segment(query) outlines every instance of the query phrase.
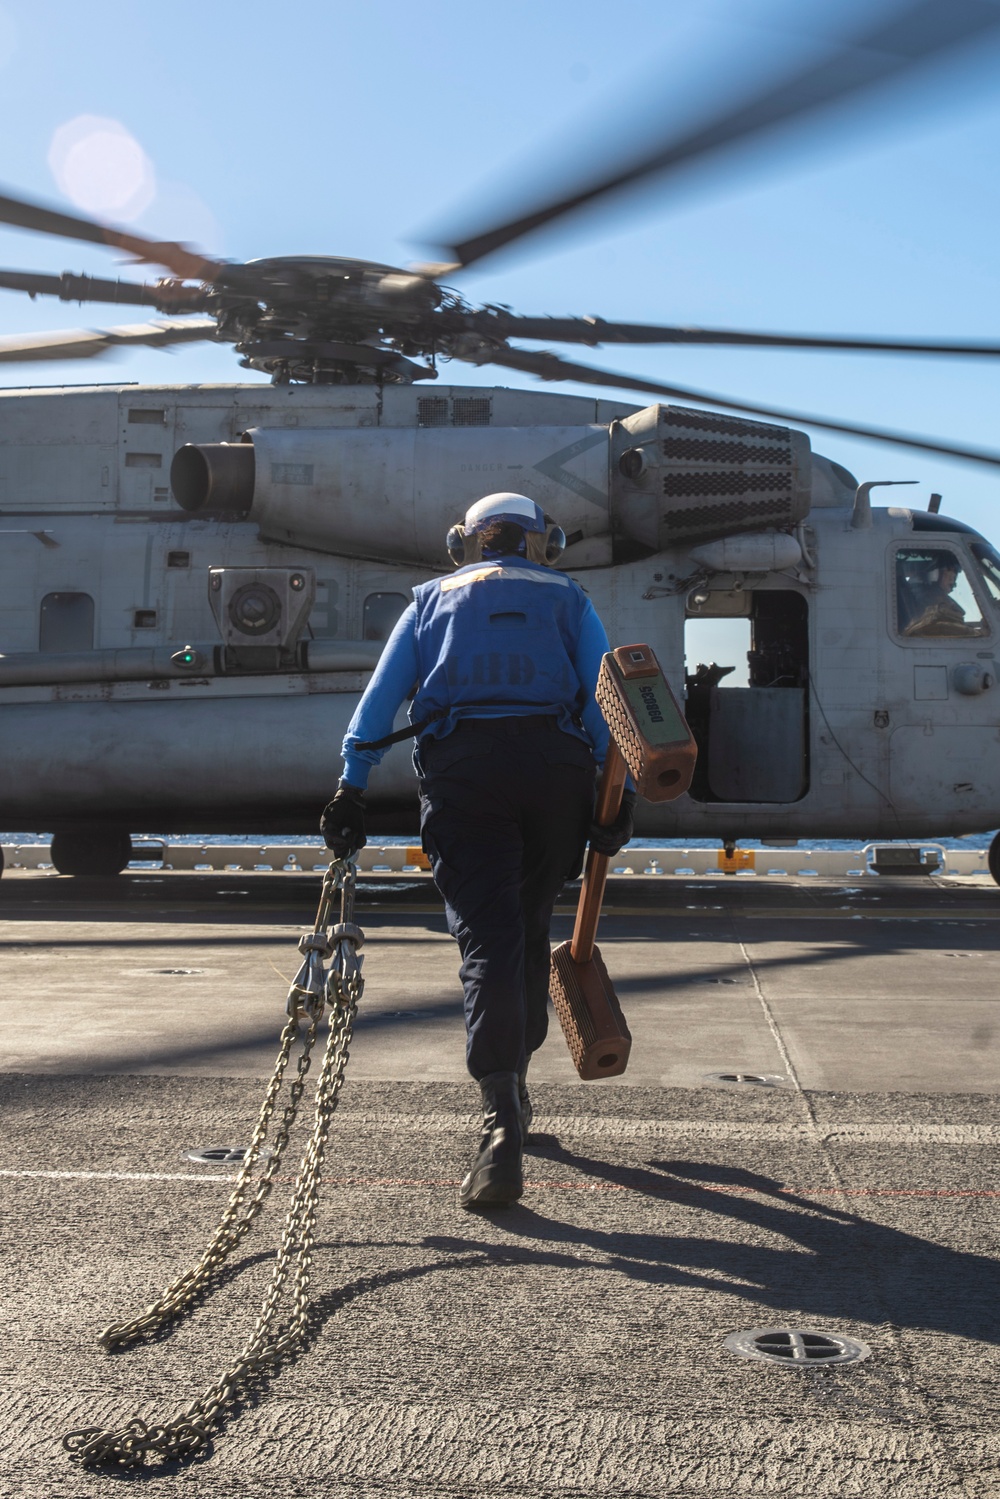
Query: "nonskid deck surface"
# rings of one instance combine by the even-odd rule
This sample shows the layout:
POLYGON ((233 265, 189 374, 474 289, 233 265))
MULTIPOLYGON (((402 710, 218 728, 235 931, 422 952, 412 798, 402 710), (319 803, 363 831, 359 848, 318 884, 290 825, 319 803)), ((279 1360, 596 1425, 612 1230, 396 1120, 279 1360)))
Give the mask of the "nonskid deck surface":
MULTIPOLYGON (((928 880, 888 881, 864 892, 826 881, 636 880, 617 886, 599 940, 635 1036, 629 1073, 612 1084, 578 1083, 556 1026, 532 1068, 536 1121, 523 1203, 490 1217, 463 1214, 454 1201, 474 1136, 475 1091, 464 1075, 456 955, 430 891, 387 879, 364 882, 367 989, 325 1170, 311 1343, 225 1428, 207 1462, 160 1477, 158 1493, 360 1496, 643 1496, 996 1494, 998 1463, 997 1065, 1000 892, 928 880), (722 1346, 727 1333, 776 1325, 815 1328, 867 1342, 873 1357, 854 1366, 799 1371, 738 1360, 722 1346), (720 1071, 767 1081, 729 1085, 706 1080, 720 1071)), ((311 923, 317 880, 306 876, 131 876, 109 883, 26 873, 0 881, 0 984, 7 1042, 0 1186, 7 1246, 3 1490, 27 1496, 120 1494, 121 1479, 73 1470, 58 1443, 71 1427, 172 1414, 228 1363, 251 1329, 270 1270, 288 1182, 236 1257, 237 1273, 168 1338, 109 1357, 95 1347, 101 1326, 142 1306, 196 1257, 223 1207, 232 1168, 191 1164, 186 1147, 245 1142, 272 1062, 299 930, 311 923)))

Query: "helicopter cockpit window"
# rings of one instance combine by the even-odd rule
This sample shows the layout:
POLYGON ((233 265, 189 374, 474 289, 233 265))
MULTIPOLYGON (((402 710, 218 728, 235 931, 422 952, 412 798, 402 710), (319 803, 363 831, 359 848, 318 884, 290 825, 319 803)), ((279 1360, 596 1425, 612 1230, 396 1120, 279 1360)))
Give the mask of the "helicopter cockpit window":
POLYGON ((45 595, 41 601, 39 624, 39 648, 41 652, 62 653, 92 650, 94 643, 94 600, 90 595, 80 592, 56 592, 45 595))
POLYGON ((971 549, 980 565, 983 578, 993 603, 1000 604, 1000 559, 989 545, 979 542, 974 542, 971 549))
POLYGON ((375 593, 367 596, 364 601, 362 639, 372 641, 387 641, 397 621, 408 605, 408 600, 404 594, 394 593, 375 593))
POLYGON ((965 569, 954 551, 932 548, 898 550, 896 556, 896 596, 898 633, 908 638, 961 638, 980 637, 989 633, 965 569))

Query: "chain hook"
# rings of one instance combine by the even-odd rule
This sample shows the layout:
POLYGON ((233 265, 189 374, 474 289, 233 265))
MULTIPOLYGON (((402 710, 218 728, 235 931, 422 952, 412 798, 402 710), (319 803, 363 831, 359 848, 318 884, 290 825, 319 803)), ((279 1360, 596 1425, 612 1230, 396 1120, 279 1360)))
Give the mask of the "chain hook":
POLYGON ((357 865, 354 855, 344 859, 332 861, 324 874, 319 904, 313 930, 300 936, 298 947, 304 959, 290 986, 285 1012, 295 1023, 304 1017, 314 1022, 321 1020, 326 1004, 335 1005, 337 997, 336 978, 348 986, 356 983, 361 964, 354 954, 364 939, 360 929, 352 922, 357 865), (340 921, 331 930, 332 910, 338 891, 340 896, 340 921), (348 957, 345 946, 348 941, 354 949, 348 957), (332 965, 328 974, 324 964, 332 958, 332 965))
POLYGON ((364 933, 354 920, 357 868, 353 858, 346 862, 340 882, 340 921, 333 925, 329 935, 333 950, 331 967, 326 979, 331 1004, 335 1003, 338 992, 360 993, 362 958, 358 952, 364 942, 364 933))

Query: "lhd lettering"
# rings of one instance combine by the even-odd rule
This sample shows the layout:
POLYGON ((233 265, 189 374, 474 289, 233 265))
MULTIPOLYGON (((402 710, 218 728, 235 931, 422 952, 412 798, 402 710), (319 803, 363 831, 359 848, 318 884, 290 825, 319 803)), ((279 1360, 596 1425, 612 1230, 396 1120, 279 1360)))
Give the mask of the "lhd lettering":
POLYGON ((536 663, 527 655, 516 653, 489 652, 472 655, 470 673, 462 672, 455 661, 448 661, 447 676, 449 687, 500 685, 515 687, 526 686, 532 682, 536 674, 536 663))

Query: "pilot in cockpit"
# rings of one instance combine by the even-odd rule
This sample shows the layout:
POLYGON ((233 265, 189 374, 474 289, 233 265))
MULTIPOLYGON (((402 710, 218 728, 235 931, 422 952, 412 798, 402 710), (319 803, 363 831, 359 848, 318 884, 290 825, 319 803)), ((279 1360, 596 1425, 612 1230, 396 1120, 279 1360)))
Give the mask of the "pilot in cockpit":
MULTIPOLYGON (((901 626, 905 636, 947 636, 978 635, 982 633, 982 621, 967 621, 965 610, 952 595, 962 571, 958 560, 951 551, 936 551, 916 576, 908 569, 905 584, 907 622, 901 626)), ((902 605, 904 587, 900 591, 902 605)))

